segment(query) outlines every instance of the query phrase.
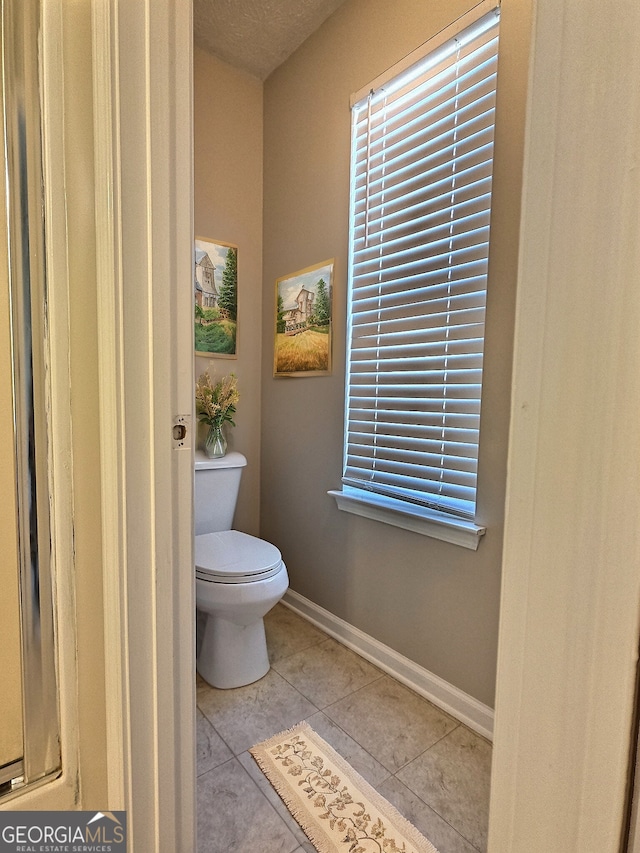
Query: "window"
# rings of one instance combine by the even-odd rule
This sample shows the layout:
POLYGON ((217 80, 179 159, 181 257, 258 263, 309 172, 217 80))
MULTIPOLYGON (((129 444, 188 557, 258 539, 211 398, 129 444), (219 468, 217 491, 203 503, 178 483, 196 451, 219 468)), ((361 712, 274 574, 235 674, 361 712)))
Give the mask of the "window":
POLYGON ((484 529, 475 524, 476 490, 489 238, 499 11, 486 2, 470 24, 467 17, 416 54, 354 98, 352 110, 351 221, 349 279, 349 325, 343 489, 333 493, 341 508, 474 547, 484 529))

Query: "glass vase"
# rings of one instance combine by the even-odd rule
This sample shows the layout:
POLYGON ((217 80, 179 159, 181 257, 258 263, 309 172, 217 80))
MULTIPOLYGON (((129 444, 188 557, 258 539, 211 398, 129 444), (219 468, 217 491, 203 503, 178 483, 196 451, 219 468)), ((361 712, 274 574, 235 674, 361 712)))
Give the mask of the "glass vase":
POLYGON ((210 458, 219 458, 225 456, 227 449, 227 442, 223 430, 222 424, 210 425, 208 433, 205 441, 204 448, 206 455, 210 458))

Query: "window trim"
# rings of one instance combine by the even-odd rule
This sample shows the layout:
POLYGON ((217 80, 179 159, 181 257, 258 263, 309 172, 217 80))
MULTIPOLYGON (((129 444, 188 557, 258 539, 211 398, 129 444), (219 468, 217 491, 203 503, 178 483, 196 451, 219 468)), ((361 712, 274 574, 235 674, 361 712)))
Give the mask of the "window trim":
POLYGON ((477 550, 481 537, 486 533, 486 527, 479 525, 474 521, 417 505, 413 506, 405 502, 367 492, 344 485, 341 490, 331 490, 327 493, 335 498, 338 508, 343 511, 373 520, 382 522, 472 550, 477 550))

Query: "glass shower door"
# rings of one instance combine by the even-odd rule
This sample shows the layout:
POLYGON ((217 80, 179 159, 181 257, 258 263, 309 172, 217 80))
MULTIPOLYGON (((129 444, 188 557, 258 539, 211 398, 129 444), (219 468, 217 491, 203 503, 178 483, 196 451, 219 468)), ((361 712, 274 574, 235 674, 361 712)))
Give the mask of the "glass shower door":
POLYGON ((41 103, 42 16, 40 0, 0 0, 2 51, 2 84, 0 91, 3 138, 0 175, 0 333, 0 603, 0 796, 59 773, 61 765, 53 599, 49 461, 51 452, 47 316, 49 297, 47 288, 43 180, 41 103))

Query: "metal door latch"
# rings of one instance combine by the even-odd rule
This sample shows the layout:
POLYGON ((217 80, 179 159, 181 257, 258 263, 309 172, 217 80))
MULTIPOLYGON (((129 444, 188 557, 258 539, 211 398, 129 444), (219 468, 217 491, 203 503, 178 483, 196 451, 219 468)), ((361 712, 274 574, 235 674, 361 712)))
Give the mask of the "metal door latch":
POLYGON ((191 436, 191 414, 175 415, 172 431, 173 449, 190 449, 191 445, 190 434, 191 436))

